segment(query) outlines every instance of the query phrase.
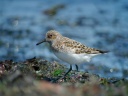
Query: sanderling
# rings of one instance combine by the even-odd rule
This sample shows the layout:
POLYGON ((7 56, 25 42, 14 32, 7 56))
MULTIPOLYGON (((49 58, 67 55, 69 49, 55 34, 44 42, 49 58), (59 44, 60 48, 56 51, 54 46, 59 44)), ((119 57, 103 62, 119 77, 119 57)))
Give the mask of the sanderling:
POLYGON ((49 43, 52 50, 57 57, 62 60, 70 64, 70 69, 64 74, 64 78, 72 69, 72 64, 75 64, 76 65, 76 69, 78 70, 78 66, 77 65, 85 62, 89 62, 91 59, 93 57, 97 55, 106 53, 109 51, 98 50, 100 49, 91 48, 85 45, 84 45, 81 43, 69 38, 63 36, 58 32, 54 30, 51 30, 47 32, 46 35, 45 39, 44 39, 40 42, 36 44, 38 45, 44 42, 48 42, 49 43))

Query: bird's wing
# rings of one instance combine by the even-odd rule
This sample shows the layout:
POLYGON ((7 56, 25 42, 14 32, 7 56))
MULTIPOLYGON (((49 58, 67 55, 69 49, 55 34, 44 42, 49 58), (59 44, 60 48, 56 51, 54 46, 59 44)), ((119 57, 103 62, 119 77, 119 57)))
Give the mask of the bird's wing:
POLYGON ((90 54, 101 54, 106 53, 109 51, 104 51, 97 49, 88 47, 82 44, 81 43, 71 39, 64 37, 68 40, 66 40, 63 42, 65 49, 70 50, 70 51, 71 52, 77 54, 83 53, 90 54), (71 50, 69 49, 73 49, 71 50))
POLYGON ((81 43, 66 37, 64 37, 62 38, 52 45, 52 48, 56 51, 68 53, 79 54, 83 53, 84 54, 101 54, 106 53, 109 51, 104 51, 97 49, 88 47, 82 44, 81 43))

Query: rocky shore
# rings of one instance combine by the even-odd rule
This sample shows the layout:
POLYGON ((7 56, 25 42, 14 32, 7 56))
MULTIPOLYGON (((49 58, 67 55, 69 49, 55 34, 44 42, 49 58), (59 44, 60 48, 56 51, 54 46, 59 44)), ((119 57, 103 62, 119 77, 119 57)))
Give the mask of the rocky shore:
POLYGON ((36 96, 43 96, 41 95, 48 96, 95 96, 127 96, 128 94, 128 80, 123 79, 111 78, 102 78, 99 76, 98 75, 85 72, 78 72, 74 70, 64 78, 62 78, 55 82, 51 82, 58 78, 62 76, 67 70, 66 66, 65 66, 54 61, 55 62, 49 62, 45 60, 38 58, 34 58, 36 57, 29 59, 28 59, 22 62, 15 62, 12 60, 10 60, 0 61, 0 96, 29 96, 27 95, 36 96))

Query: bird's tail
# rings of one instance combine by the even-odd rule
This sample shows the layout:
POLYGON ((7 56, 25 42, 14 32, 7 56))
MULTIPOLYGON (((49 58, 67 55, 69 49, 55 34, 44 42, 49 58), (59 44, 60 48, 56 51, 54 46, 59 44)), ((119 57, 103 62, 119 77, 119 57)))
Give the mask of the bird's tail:
POLYGON ((103 54, 110 52, 111 51, 107 51, 99 50, 100 53, 103 54))

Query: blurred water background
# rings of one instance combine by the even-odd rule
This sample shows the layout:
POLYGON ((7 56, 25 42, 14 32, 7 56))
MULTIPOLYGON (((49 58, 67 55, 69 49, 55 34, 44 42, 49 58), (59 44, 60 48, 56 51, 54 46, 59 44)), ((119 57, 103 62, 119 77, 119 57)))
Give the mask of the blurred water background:
MULTIPOLYGON (((89 63, 81 64, 79 67, 81 71, 86 71, 90 72, 95 73, 103 77, 108 77, 128 78, 128 0, 59 0, 4 0, 0 0, 0 60, 12 59, 16 61, 23 61, 30 58, 35 57, 40 57, 47 60, 54 61, 56 60, 63 64, 67 64, 66 63, 56 58, 53 53, 49 50, 48 44, 43 44, 39 46, 35 44, 45 37, 45 33, 49 30, 54 29, 58 31, 62 34, 66 36, 76 40, 88 46, 105 50, 109 50, 110 52, 104 55, 100 55, 96 57, 89 63)), ((74 69, 75 71, 75 66, 74 69)))

